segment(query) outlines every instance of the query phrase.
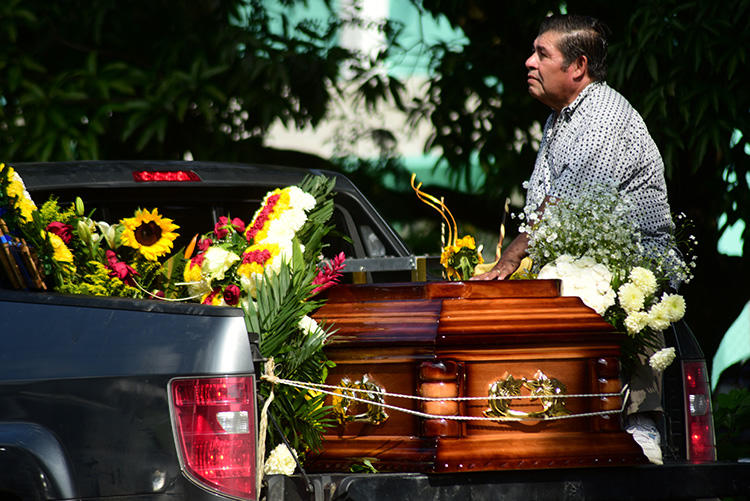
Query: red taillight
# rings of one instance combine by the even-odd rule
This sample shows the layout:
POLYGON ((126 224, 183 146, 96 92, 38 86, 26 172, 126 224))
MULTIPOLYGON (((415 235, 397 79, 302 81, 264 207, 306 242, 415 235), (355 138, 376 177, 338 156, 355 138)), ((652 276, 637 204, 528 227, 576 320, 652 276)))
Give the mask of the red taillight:
POLYGON ((696 463, 716 460, 716 450, 712 416, 710 391, 705 362, 683 362, 682 366, 685 390, 685 406, 687 442, 687 459, 696 463))
POLYGON ((133 171, 132 173, 134 181, 139 182, 196 182, 201 181, 201 179, 196 172, 190 171, 177 170, 175 171, 133 171))
POLYGON ((256 457, 255 404, 254 381, 252 376, 181 379, 171 381, 171 401, 176 439, 183 469, 191 479, 213 490, 242 499, 256 499, 256 457))

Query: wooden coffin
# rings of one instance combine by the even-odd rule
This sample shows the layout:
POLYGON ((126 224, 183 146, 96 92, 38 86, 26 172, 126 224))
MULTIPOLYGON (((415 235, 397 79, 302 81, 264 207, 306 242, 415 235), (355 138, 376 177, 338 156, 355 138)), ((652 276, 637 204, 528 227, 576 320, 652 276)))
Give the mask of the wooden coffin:
POLYGON ((525 396, 545 381, 566 395, 617 394, 622 390, 619 369, 621 335, 576 297, 560 297, 558 280, 529 280, 525 281, 443 282, 340 286, 330 290, 327 303, 315 314, 318 320, 335 323, 336 332, 332 337, 326 353, 337 365, 330 371, 327 384, 377 389, 392 394, 432 397, 482 397, 478 400, 422 401, 390 396, 383 397, 384 403, 428 415, 415 415, 333 397, 327 401, 339 410, 340 424, 324 437, 323 451, 310 460, 311 470, 346 471, 366 457, 381 471, 452 472, 456 471, 613 465, 644 462, 640 449, 622 428, 620 413, 591 415, 621 409, 622 399, 619 395, 578 398, 493 400, 502 403, 491 408, 487 398, 492 386, 496 392, 514 387, 525 396), (502 420, 452 420, 450 416, 498 417, 502 420), (590 416, 547 419, 552 415, 586 414, 590 416), (522 422, 505 420, 518 416, 526 417, 522 422))

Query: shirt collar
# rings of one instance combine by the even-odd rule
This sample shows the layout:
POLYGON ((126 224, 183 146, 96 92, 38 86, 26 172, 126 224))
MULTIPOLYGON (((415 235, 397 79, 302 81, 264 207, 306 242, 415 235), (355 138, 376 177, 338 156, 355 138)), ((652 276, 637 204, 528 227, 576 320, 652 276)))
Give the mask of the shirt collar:
POLYGON ((587 85, 578 95, 571 104, 563 108, 560 112, 560 114, 567 122, 579 106, 585 99, 603 85, 607 85, 602 81, 594 81, 587 85))

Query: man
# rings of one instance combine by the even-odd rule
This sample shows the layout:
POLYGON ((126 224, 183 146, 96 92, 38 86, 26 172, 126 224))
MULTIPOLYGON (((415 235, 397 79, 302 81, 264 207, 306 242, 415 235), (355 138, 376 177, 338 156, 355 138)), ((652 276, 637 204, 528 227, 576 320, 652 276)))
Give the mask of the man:
MULTIPOLYGON (((662 159, 642 119, 625 98, 606 84, 606 27, 596 19, 580 16, 555 15, 545 19, 533 44, 533 52, 526 62, 529 93, 553 110, 545 125, 534 169, 528 187, 525 211, 527 215, 533 212, 542 213, 547 199, 576 200, 587 187, 613 183, 620 193, 627 194, 634 206, 633 217, 642 233, 646 252, 664 252, 673 228, 667 197, 662 159)), ((631 416, 628 428, 653 462, 662 462, 658 434, 650 417, 661 410, 660 378, 646 365, 631 378, 631 404, 627 411, 631 416)), ((474 279, 505 279, 514 272, 527 252, 529 240, 527 233, 521 233, 512 242, 492 269, 474 279)))

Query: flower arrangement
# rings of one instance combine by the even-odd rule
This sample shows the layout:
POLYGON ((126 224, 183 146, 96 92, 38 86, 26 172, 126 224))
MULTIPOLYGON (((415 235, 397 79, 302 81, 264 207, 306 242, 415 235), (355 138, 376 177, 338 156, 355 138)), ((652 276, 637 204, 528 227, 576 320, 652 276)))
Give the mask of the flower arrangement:
MULTIPOLYGON (((65 293, 200 302, 204 304, 241 307, 244 311, 248 332, 257 337, 261 355, 276 360, 276 375, 282 378, 321 383, 325 380, 330 363, 321 350, 331 331, 330 327, 318 324, 310 315, 322 304, 319 293, 335 284, 342 275, 345 259, 342 252, 328 261, 321 261, 324 236, 333 228, 329 223, 333 210, 333 189, 336 181, 320 176, 307 176, 300 185, 276 189, 268 193, 248 224, 238 217, 221 216, 209 233, 194 238, 183 252, 173 252, 179 226, 155 209, 137 209, 134 214, 113 224, 94 220, 81 199, 64 208, 53 197, 37 208, 26 190, 20 177, 10 166, 0 163, 0 223, 7 222, 11 232, 23 236, 37 254, 42 284, 65 293)), ((314 395, 285 386, 276 388, 271 409, 284 435, 301 454, 320 446, 322 432, 330 424, 329 409, 323 405, 324 394, 314 395)), ((281 444, 281 435, 273 428, 268 431, 268 443, 281 444)), ((267 398, 273 387, 264 383, 258 392, 267 398)), ((282 452, 275 452, 276 463, 287 464, 282 452)))
POLYGON ((442 242, 443 246, 441 254, 440 262, 444 269, 445 279, 458 281, 467 280, 473 276, 476 266, 484 262, 481 252, 481 248, 477 248, 473 237, 469 235, 459 238, 457 226, 454 217, 443 202, 421 190, 422 183, 415 185, 416 174, 411 176, 411 186, 420 200, 424 203, 438 211, 448 227, 448 235, 447 244, 442 242))
POLYGON ((158 292, 171 281, 158 259, 164 257, 171 251, 178 227, 169 219, 162 216, 157 210, 137 210, 133 218, 126 218, 113 225, 92 219, 92 214, 86 214, 84 202, 79 198, 68 207, 61 207, 55 198, 48 199, 38 208, 25 189, 22 179, 10 166, 0 163, 0 203, 3 219, 12 234, 17 235, 33 248, 38 260, 41 289, 49 287, 64 293, 142 298, 158 292))
MULTIPOLYGON (((328 224, 333 211, 332 200, 334 181, 320 176, 308 176, 299 185, 271 190, 263 199, 261 205, 247 224, 238 217, 222 216, 211 231, 195 238, 186 249, 182 279, 183 296, 205 304, 243 307, 249 332, 257 335, 261 356, 275 360, 275 375, 281 378, 320 383, 325 380, 330 363, 321 350, 330 333, 330 329, 319 325, 309 315, 322 304, 317 294, 339 281, 344 265, 344 254, 339 254, 330 261, 321 261, 322 240, 332 227, 328 224)), ((301 455, 320 446, 322 433, 333 421, 328 417, 329 409, 323 405, 324 394, 314 395, 285 386, 275 388, 264 383, 259 390, 262 397, 268 398, 272 390, 275 394, 270 409, 287 439, 301 455)), ((281 457, 289 452, 282 444, 274 450, 268 460, 272 464, 286 464, 290 461, 281 457)), ((281 436, 269 426, 267 438, 269 444, 281 444, 281 436)))
POLYGON ((661 349, 658 334, 672 323, 680 320, 685 315, 685 302, 681 295, 665 293, 669 287, 691 280, 695 261, 694 256, 690 262, 684 261, 675 250, 676 244, 674 238, 662 245, 647 244, 631 221, 631 208, 628 200, 611 187, 601 186, 593 189, 576 201, 550 200, 541 215, 533 212, 521 216, 524 221, 519 229, 529 235, 528 253, 533 262, 532 271, 537 278, 556 278, 562 281, 562 294, 579 296, 585 304, 593 309, 619 330, 628 334, 623 349, 626 368, 633 362, 638 353, 651 353, 650 366, 657 370, 664 370, 674 358, 674 350, 661 349))

